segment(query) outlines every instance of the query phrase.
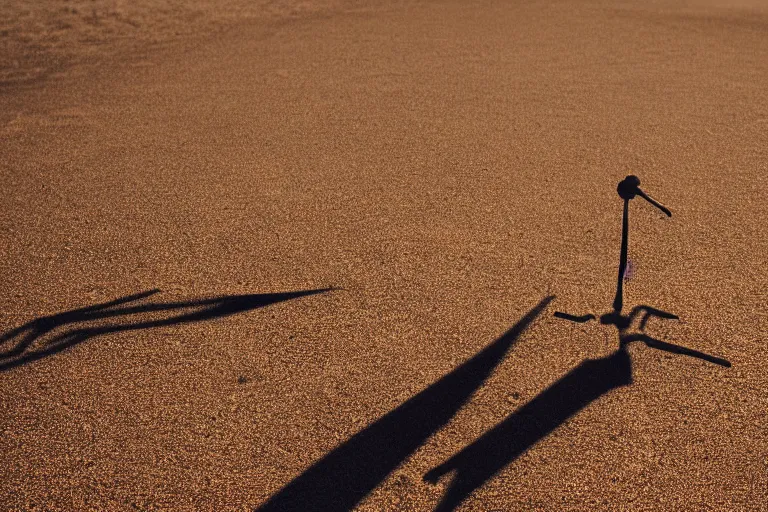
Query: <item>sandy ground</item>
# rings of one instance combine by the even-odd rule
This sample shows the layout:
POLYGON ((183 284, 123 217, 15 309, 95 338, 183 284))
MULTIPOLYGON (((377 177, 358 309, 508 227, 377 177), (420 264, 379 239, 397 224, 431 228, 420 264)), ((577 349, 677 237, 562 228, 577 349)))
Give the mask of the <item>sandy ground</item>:
POLYGON ((53 1, 2 1, 0 107, 0 509, 5 510, 699 510, 768 510, 768 357, 765 353, 768 232, 768 5, 750 1, 624 2, 295 2, 53 1), (629 256, 635 270, 624 291, 627 308, 644 303, 681 316, 679 321, 652 319, 646 331, 656 338, 729 360, 731 368, 633 343, 621 353, 613 326, 556 319, 553 311, 600 314, 611 309, 619 254, 622 204, 615 186, 629 172, 639 175, 645 189, 674 212, 670 219, 640 199, 630 202, 629 256))
POLYGON ((31 84, 48 78, 71 74, 76 65, 97 65, 111 58, 125 59, 127 55, 145 52, 149 48, 166 47, 174 43, 196 37, 210 38, 245 22, 276 22, 304 18, 329 13, 344 7, 351 0, 215 0, 0 0, 0 86, 31 84))

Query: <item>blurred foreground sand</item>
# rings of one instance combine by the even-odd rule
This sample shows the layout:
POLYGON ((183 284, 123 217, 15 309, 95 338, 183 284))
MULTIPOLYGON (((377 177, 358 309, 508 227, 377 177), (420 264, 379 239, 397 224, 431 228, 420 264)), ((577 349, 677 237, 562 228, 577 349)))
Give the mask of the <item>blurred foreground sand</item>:
POLYGON ((148 48, 191 37, 208 37, 240 23, 257 20, 271 21, 300 18, 330 11, 343 5, 343 0, 258 0, 254 1, 234 0, 37 0, 1 0, 0 5, 0 85, 28 83, 57 72, 69 65, 98 61, 119 55, 124 58, 130 51, 144 51, 148 48))

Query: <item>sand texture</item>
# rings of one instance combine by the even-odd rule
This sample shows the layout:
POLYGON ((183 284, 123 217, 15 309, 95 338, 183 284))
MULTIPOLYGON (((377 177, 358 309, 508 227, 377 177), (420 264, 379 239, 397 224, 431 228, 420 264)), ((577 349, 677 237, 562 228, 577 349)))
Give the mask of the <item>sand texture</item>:
MULTIPOLYGON (((768 511, 768 228, 768 4, 760 1, 312 1, 0 1, 0 510, 16 511, 549 510, 768 511), (620 351, 616 326, 556 318, 554 312, 601 315, 611 310, 616 284, 624 205, 615 188, 625 174, 639 175, 642 188, 673 211, 671 219, 639 197, 629 202, 629 278, 624 284, 624 313, 644 304, 679 316, 679 320, 652 317, 644 327, 651 338, 699 352, 700 358, 653 348, 639 340, 620 351)), ((639 319, 622 333, 639 331, 639 319)))

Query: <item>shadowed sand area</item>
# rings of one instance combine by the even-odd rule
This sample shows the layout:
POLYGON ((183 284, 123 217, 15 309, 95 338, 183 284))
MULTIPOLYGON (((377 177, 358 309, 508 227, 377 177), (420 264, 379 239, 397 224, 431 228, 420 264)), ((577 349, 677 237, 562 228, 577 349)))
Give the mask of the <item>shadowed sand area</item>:
POLYGON ((759 1, 355 2, 75 1, 61 2, 5 2, 0 19, 0 495, 2 510, 665 510, 764 510, 768 491, 767 275, 768 7, 759 1), (631 173, 673 216, 634 201, 628 223, 631 279, 623 281, 623 313, 648 304, 632 321, 611 312, 624 227, 617 183, 631 173))

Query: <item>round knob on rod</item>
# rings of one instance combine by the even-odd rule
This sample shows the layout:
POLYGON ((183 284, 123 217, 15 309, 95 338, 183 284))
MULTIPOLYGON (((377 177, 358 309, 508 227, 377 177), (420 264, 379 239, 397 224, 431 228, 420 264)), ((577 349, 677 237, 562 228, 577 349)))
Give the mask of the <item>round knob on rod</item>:
POLYGON ((639 190, 640 181, 638 177, 634 175, 628 175, 618 184, 617 191, 621 198, 627 200, 632 199, 638 194, 639 190))

